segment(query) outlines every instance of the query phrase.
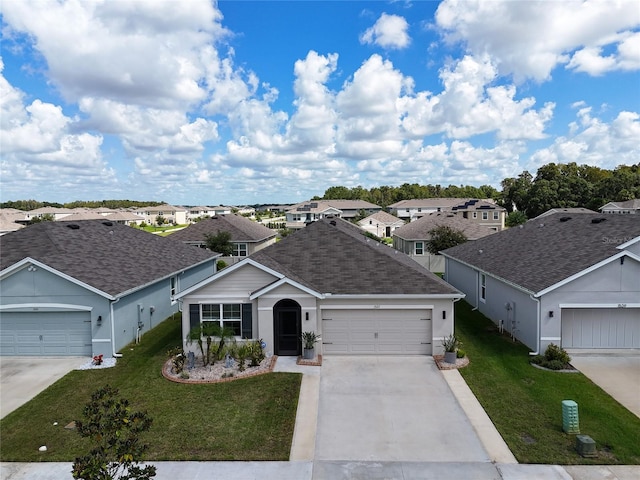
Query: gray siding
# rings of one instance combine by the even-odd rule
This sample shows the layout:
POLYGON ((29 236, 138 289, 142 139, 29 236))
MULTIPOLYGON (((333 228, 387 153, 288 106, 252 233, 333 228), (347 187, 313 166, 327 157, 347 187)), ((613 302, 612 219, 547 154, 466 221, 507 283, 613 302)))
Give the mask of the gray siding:
POLYGON ((474 307, 478 307, 478 272, 471 268, 449 258, 445 258, 445 279, 449 284, 466 294, 465 300, 474 307))

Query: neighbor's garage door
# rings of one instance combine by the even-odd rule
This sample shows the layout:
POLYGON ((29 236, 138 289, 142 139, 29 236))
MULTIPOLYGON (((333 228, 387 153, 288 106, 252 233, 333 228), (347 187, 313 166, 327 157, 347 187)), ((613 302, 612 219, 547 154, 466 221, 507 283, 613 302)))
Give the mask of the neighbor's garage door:
POLYGON ((389 355, 393 354, 406 355, 424 355, 432 353, 432 341, 431 312, 427 310, 366 310, 356 309, 354 310, 324 310, 322 314, 322 332, 323 354, 374 355, 389 355))
POLYGON ((576 309, 562 309, 562 348, 606 348, 610 349, 621 348, 640 348, 640 308, 626 308, 576 309))
POLYGON ((0 355, 41 356, 89 356, 92 354, 90 312, 1 312, 0 317, 0 355))

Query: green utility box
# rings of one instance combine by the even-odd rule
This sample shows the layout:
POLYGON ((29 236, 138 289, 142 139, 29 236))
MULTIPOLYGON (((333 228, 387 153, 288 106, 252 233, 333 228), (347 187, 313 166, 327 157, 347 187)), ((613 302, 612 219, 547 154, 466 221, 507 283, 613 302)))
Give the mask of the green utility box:
POLYGON ((579 423, 578 410, 578 406, 576 402, 572 400, 562 400, 562 407, 563 427, 564 433, 575 434, 580 434, 579 423))
POLYGON ((576 448, 579 454, 583 457, 597 457, 597 453, 595 441, 591 437, 587 435, 576 435, 576 448))

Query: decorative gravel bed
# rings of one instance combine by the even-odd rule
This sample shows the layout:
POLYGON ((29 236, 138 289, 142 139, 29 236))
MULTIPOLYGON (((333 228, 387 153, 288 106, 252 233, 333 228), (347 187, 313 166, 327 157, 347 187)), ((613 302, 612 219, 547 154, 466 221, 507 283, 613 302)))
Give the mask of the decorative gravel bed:
POLYGON ((226 382, 272 372, 277 360, 277 356, 265 357, 262 361, 259 366, 253 367, 246 366, 244 371, 239 370, 237 361, 233 361, 232 366, 227 367, 224 360, 216 362, 214 365, 203 366, 201 357, 196 357, 194 367, 190 369, 185 368, 182 374, 174 373, 171 359, 167 360, 164 365, 162 371, 163 376, 169 380, 180 383, 213 383, 226 382))
POLYGON ((465 356, 464 358, 457 358, 455 364, 448 363, 444 361, 444 355, 433 355, 434 359, 437 365, 440 370, 446 370, 457 369, 465 367, 469 364, 469 358, 465 356))

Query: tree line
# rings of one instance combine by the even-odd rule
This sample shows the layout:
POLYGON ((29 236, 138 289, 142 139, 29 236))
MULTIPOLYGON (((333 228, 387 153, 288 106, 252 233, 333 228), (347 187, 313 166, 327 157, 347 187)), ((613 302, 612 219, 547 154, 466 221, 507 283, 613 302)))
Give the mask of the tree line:
POLYGON ((12 208, 25 211, 33 210, 44 207, 65 208, 71 209, 76 208, 106 208, 110 209, 131 208, 135 208, 149 206, 156 206, 165 204, 165 202, 149 201, 115 200, 87 201, 83 201, 77 200, 72 202, 64 203, 49 202, 43 201, 29 200, 19 200, 0 203, 0 208, 12 208))
POLYGON ((608 202, 629 200, 640 197, 640 163, 631 166, 621 165, 612 170, 586 165, 580 165, 574 162, 566 164, 550 163, 539 168, 535 176, 525 170, 516 177, 504 179, 501 183, 501 192, 487 184, 479 187, 450 185, 446 187, 435 185, 404 184, 399 186, 383 186, 367 189, 360 186, 350 188, 342 186, 334 186, 327 189, 322 197, 314 197, 313 200, 335 200, 340 199, 368 201, 384 208, 399 201, 420 198, 492 198, 509 212, 518 211, 528 218, 532 218, 552 208, 569 208, 580 207, 597 210, 608 202))

